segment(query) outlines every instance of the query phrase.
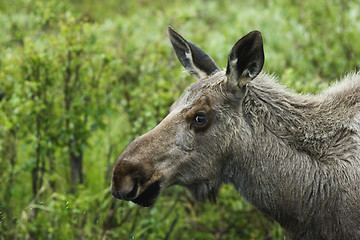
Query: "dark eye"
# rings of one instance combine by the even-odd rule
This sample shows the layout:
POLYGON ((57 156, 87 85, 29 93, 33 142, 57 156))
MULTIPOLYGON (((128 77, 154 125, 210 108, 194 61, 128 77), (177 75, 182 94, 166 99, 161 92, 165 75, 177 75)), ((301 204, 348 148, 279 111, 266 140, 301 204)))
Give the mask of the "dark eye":
POLYGON ((198 125, 202 125, 206 123, 207 120, 205 115, 200 113, 198 115, 197 113, 194 117, 194 123, 198 125))

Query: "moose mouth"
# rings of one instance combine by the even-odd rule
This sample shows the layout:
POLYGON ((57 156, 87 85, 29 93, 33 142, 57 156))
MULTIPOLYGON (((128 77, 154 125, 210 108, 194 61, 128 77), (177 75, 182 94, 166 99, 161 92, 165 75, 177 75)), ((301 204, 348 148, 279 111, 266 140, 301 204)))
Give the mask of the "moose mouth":
POLYGON ((149 207, 153 205, 156 201, 160 193, 160 181, 156 181, 148 186, 138 197, 130 201, 142 207, 149 207))

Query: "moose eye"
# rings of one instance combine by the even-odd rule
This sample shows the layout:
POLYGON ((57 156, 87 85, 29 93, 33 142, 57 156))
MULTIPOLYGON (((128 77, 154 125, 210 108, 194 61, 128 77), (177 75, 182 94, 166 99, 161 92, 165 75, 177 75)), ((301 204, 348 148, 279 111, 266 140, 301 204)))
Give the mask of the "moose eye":
POLYGON ((205 115, 203 114, 196 114, 194 117, 194 123, 198 125, 202 125, 206 123, 207 120, 205 115))

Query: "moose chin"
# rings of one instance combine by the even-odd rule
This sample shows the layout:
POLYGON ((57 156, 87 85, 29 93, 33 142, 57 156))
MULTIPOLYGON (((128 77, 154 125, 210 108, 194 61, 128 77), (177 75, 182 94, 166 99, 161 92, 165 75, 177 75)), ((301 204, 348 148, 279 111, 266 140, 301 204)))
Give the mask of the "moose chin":
POLYGON ((222 183, 232 183, 239 193, 261 211, 275 220, 286 230, 292 239, 360 239, 360 73, 352 73, 319 95, 301 95, 288 90, 272 75, 262 72, 264 61, 263 40, 260 31, 252 31, 235 43, 228 56, 228 62, 225 70, 221 70, 213 60, 202 50, 169 27, 168 30, 171 43, 180 62, 197 81, 188 87, 171 107, 168 115, 154 129, 134 140, 119 157, 114 167, 111 188, 112 195, 119 199, 130 201, 145 207, 153 205, 162 190, 175 184, 186 187, 197 201, 203 202, 207 200, 214 202, 222 183))

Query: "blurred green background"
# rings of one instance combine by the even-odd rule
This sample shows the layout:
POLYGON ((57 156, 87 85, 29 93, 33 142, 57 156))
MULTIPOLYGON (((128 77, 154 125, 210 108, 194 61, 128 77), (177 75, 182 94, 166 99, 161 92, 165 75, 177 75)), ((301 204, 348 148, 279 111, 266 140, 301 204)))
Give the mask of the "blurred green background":
POLYGON ((277 224, 262 215, 236 193, 232 186, 223 186, 215 206, 209 203, 201 204, 194 202, 183 188, 175 187, 165 190, 154 207, 140 208, 131 203, 115 200, 109 192, 112 166, 117 158, 131 140, 153 128, 166 114, 170 105, 194 79, 184 72, 169 43, 166 30, 169 24, 186 38, 204 49, 220 66, 225 67, 228 53, 235 42, 249 31, 257 29, 263 33, 266 60, 264 69, 280 78, 281 82, 298 92, 313 93, 320 91, 348 72, 360 69, 360 5, 358 0, 290 0, 196 1, 184 0, 160 1, 140 0, 135 1, 95 0, 61 1, 47 0, 0 0, 0 239, 286 239, 282 230, 277 224))

